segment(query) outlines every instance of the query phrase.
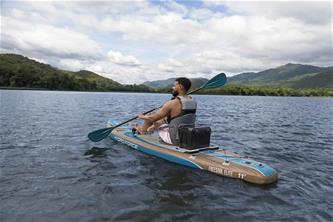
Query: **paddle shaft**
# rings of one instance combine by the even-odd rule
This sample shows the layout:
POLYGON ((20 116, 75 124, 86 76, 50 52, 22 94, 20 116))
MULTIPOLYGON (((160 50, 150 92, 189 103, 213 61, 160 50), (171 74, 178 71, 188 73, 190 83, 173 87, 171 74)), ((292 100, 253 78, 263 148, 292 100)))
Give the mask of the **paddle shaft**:
MULTIPOLYGON (((138 116, 136 116, 126 121, 116 125, 117 126, 112 126, 111 129, 112 127, 112 131, 113 129, 125 124, 134 120, 138 118, 138 116)), ((149 113, 154 111, 155 110, 159 108, 154 108, 150 110, 142 114, 144 114, 145 115, 149 113)))

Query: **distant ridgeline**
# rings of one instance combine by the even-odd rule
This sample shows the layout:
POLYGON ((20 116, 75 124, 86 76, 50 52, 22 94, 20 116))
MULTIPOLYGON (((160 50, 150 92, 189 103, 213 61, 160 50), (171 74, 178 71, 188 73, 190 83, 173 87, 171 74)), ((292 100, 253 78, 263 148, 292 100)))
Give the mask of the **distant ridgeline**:
MULTIPOLYGON (((170 79, 163 80, 151 81, 147 81, 142 84, 156 89, 171 88, 173 84, 176 79, 177 78, 168 78, 170 79)), ((192 88, 198 88, 208 81, 208 79, 204 78, 191 78, 192 88)))
POLYGON ((228 83, 225 87, 218 90, 212 90, 208 93, 213 93, 251 95, 262 95, 285 96, 333 96, 333 67, 318 67, 309 65, 293 64, 286 64, 286 65, 256 73, 244 73, 228 78, 228 83))
MULTIPOLYGON (((236 95, 260 95, 283 96, 333 96, 333 67, 318 67, 309 65, 293 64, 288 64, 286 65, 256 73, 243 73, 232 77, 228 77, 227 83, 224 87, 216 89, 199 91, 202 94, 213 94, 236 95)), ((143 84, 154 88, 160 91, 164 92, 168 91, 175 78, 169 78, 171 79, 145 82, 143 84)), ((207 81, 208 79, 198 78, 196 79, 191 79, 195 89, 207 81)))
MULTIPOLYGON (((140 92, 170 92, 175 78, 163 80, 145 82, 141 85, 123 85, 117 82, 89 71, 81 70, 83 71, 74 72, 58 69, 46 64, 40 63, 20 55, 10 54, 0 54, 0 88, 18 88, 58 90, 99 91, 117 91, 140 92)), ((229 78, 227 83, 224 87, 217 89, 199 91, 203 94, 245 95, 261 95, 284 96, 333 96, 333 67, 319 67, 307 65, 295 64, 288 64, 276 68, 270 69, 260 72, 243 73, 229 78)), ((192 78, 192 88, 198 88, 208 80, 204 78, 192 78)))

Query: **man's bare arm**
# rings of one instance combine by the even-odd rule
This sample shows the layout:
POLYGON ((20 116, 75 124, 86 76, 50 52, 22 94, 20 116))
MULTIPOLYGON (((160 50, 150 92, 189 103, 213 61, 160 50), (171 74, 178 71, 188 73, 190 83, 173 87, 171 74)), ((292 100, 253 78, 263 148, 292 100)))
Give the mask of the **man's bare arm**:
POLYGON ((152 123, 156 121, 160 120, 166 117, 170 112, 174 101, 167 101, 162 107, 162 108, 155 113, 152 113, 154 114, 144 116, 143 114, 139 114, 139 118, 145 120, 146 120, 152 123))

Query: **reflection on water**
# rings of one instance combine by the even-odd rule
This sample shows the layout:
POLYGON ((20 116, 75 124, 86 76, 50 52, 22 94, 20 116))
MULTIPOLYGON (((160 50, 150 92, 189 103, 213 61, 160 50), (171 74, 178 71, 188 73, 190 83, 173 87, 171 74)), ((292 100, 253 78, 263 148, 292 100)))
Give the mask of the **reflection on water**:
POLYGON ((212 143, 266 163, 277 169, 279 173, 279 183, 263 186, 255 185, 233 179, 220 177, 214 174, 181 166, 141 153, 126 146, 110 140, 104 140, 99 143, 92 143, 87 138, 88 133, 99 128, 104 128, 107 120, 111 118, 123 121, 142 111, 158 106, 171 97, 165 94, 98 93, 33 91, 6 91, 0 90, 0 202, 0 221, 115 221, 119 220, 136 221, 280 221, 332 221, 333 184, 331 178, 333 170, 332 156, 333 152, 333 112, 332 99, 324 98, 296 98, 224 96, 194 96, 198 101, 198 121, 212 126, 212 143))
POLYGON ((99 156, 103 156, 107 155, 105 153, 105 151, 109 149, 107 148, 97 147, 93 147, 89 149, 83 154, 86 155, 99 156))

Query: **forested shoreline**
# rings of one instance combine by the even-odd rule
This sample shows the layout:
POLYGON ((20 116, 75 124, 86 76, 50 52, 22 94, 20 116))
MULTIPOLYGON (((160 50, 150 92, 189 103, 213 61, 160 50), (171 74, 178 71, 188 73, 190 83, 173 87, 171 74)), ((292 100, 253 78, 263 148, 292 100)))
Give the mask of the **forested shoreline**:
MULTIPOLYGON (((110 79, 98 75, 92 72, 84 70, 74 72, 58 69, 46 64, 40 63, 20 55, 10 54, 0 54, 0 89, 4 89, 45 90, 74 91, 87 91, 110 92, 138 92, 161 93, 167 93, 171 91, 170 86, 161 88, 154 88, 144 85, 124 85, 110 79)), ((210 90, 202 90, 199 94, 233 95, 242 95, 251 96, 255 95, 264 96, 314 96, 333 97, 333 89, 328 87, 318 88, 293 88, 273 86, 256 86, 236 85, 227 83, 224 87, 210 90)))

